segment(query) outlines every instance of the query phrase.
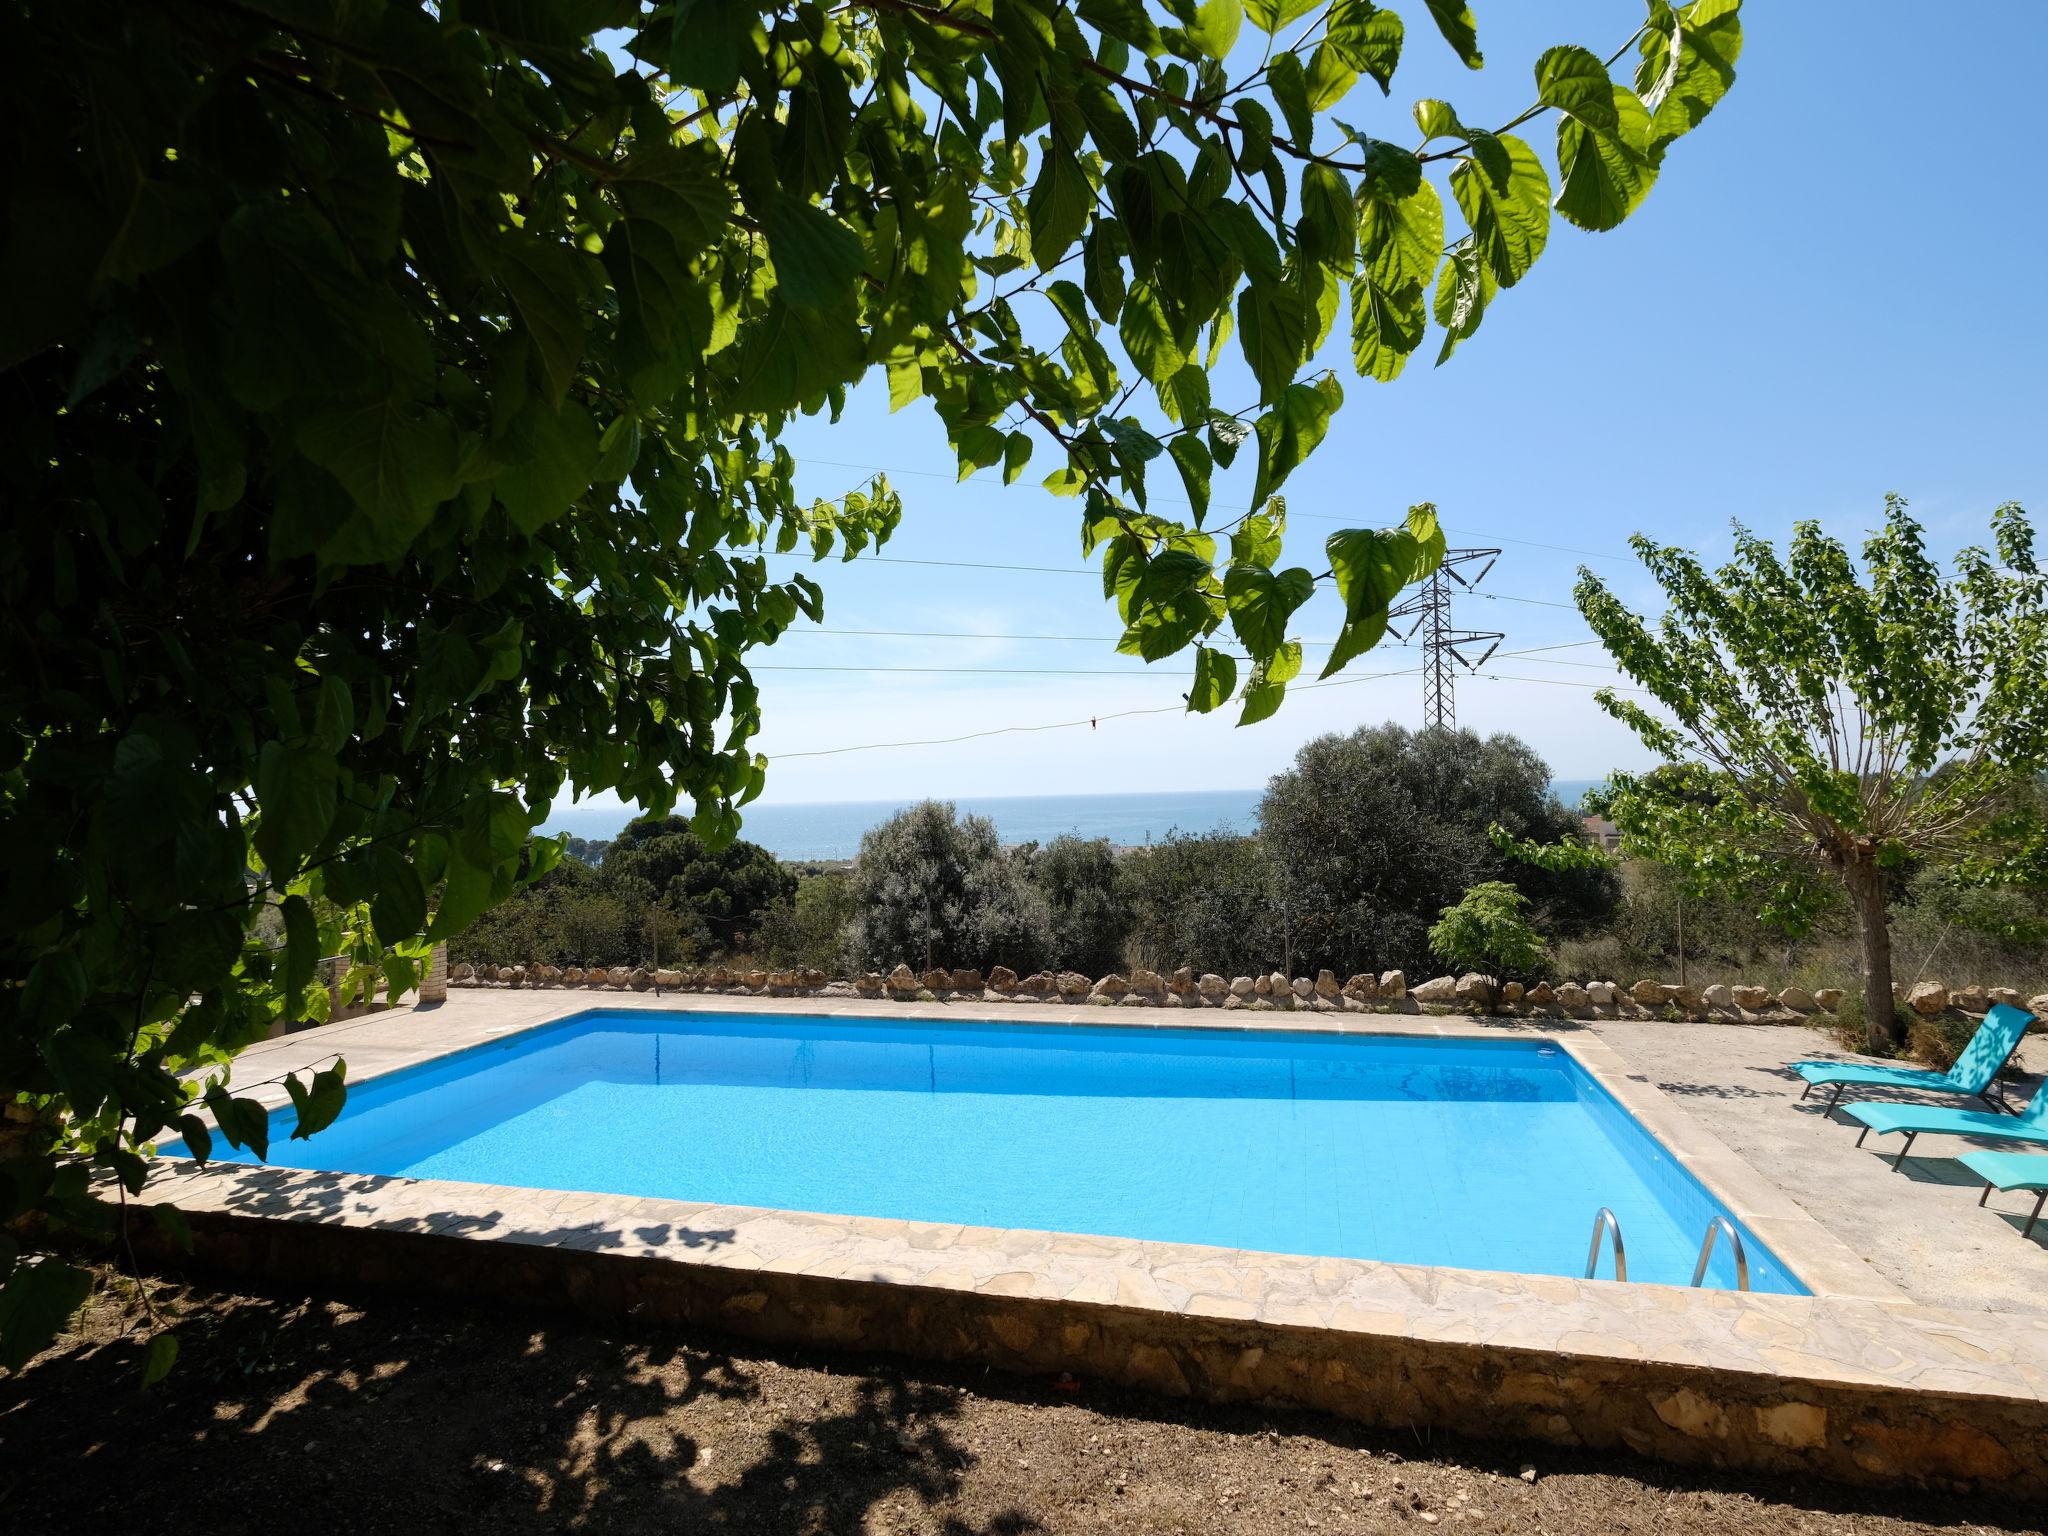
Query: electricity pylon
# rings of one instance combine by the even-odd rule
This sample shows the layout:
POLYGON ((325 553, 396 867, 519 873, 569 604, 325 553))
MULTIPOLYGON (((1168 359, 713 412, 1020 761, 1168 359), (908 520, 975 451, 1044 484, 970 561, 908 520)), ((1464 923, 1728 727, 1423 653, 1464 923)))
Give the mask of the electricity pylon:
POLYGON ((1424 727, 1456 728, 1453 663, 1475 672, 1486 663, 1505 636, 1501 633, 1451 628, 1452 583, 1468 591, 1478 586, 1502 552, 1496 548, 1449 549, 1441 563, 1415 595, 1389 611, 1389 628, 1412 639, 1418 631, 1423 635, 1424 727), (1475 576, 1467 579, 1458 568, 1485 561, 1475 576), (1413 617, 1409 631, 1399 632, 1395 620, 1413 617), (1466 652, 1483 644, 1486 650, 1475 660, 1466 652))

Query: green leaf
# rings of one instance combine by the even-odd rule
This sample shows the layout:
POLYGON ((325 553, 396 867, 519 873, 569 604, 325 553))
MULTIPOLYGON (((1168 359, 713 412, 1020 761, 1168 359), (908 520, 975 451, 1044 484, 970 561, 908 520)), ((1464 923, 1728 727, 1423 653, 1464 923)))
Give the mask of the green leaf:
POLYGON ((1465 0, 1428 0, 1429 10, 1440 32, 1468 68, 1477 69, 1483 67, 1483 56, 1476 43, 1476 24, 1465 0))
POLYGON ((786 195, 773 198, 761 220, 783 299, 808 310, 851 310, 866 259, 859 239, 847 226, 824 209, 802 198, 786 195))
POLYGON ((742 0, 676 0, 667 73, 679 84, 697 88, 714 98, 730 97, 737 83, 743 61, 754 53, 751 35, 760 22, 758 8, 742 0))
POLYGON ((294 1020, 300 1017, 304 991, 312 981, 319 955, 319 943, 316 920, 311 908, 304 897, 295 894, 286 896, 282 904, 282 915, 286 936, 286 957, 284 983, 285 1017, 294 1020))
POLYGON ((1230 655, 1207 646, 1197 646, 1193 684, 1187 697, 1189 713, 1209 713, 1225 704, 1235 691, 1237 672, 1236 660, 1230 655))
POLYGON ((1259 460, 1252 501, 1260 503, 1277 490, 1326 435, 1331 418, 1343 399, 1335 378, 1327 376, 1316 384, 1291 384, 1273 410, 1263 415, 1255 425, 1259 441, 1259 460))
POLYGON ((1313 49, 1305 76, 1305 84, 1310 104, 1317 111, 1325 110, 1341 101, 1358 79, 1358 71, 1350 65, 1344 52, 1326 43, 1313 49))
POLYGON ((1246 8, 1243 0, 1201 0, 1193 6, 1194 18, 1185 28, 1188 37, 1206 56, 1220 61, 1227 58, 1239 35, 1246 8))
POLYGON ((1272 118, 1264 106, 1256 98, 1244 97, 1234 103, 1233 110, 1242 130, 1238 140, 1238 167, 1248 173, 1257 173, 1273 162, 1274 155, 1272 118))
POLYGON ((518 454, 520 461, 507 464, 494 479, 492 488, 510 520, 524 533, 531 534, 564 515, 588 491, 601 451, 599 435, 587 410, 576 399, 568 399, 555 411, 538 400, 529 404, 516 419, 505 440, 508 451, 518 454))
POLYGON ((331 560, 377 563, 403 552, 424 530, 437 508, 457 490, 457 441, 448 417, 390 394, 383 394, 353 406, 316 411, 306 417, 298 432, 298 446, 307 458, 332 474, 352 498, 356 515, 325 544, 323 551, 331 560))
POLYGON ((1740 0, 1699 0, 1694 4, 1658 13, 1668 19, 1661 28, 1654 16, 1642 39, 1635 88, 1652 114, 1649 149, 1653 157, 1659 157, 1672 141, 1700 125, 1734 83, 1743 37, 1739 14, 1740 0))
POLYGON ((1206 514, 1210 501, 1212 464, 1211 456, 1200 440, 1191 434, 1184 433, 1173 438, 1168 447, 1169 454, 1179 471, 1190 501, 1195 525, 1200 526, 1206 514))
POLYGON ((1562 183, 1555 201, 1556 210, 1581 228, 1598 231, 1614 228, 1639 206, 1658 175, 1647 154, 1649 119, 1640 99, 1623 87, 1611 87, 1616 126, 1613 132, 1599 131, 1574 116, 1561 118, 1558 129, 1558 157, 1562 183))
POLYGON ((1433 304, 1434 318, 1445 334, 1437 363, 1446 362, 1458 345, 1475 333, 1481 323, 1486 305, 1491 302, 1497 287, 1490 267, 1481 256, 1474 237, 1468 237, 1454 246, 1439 273, 1433 304))
POLYGON ((1188 360, 1173 333, 1172 327, 1152 281, 1141 279, 1131 285, 1119 321, 1119 335, 1126 353, 1147 379, 1156 385, 1164 385, 1187 365, 1188 360))
POLYGON ((1339 51, 1354 70, 1373 79, 1386 94, 1390 92, 1392 78, 1399 62, 1404 39, 1404 25, 1398 13, 1380 8, 1369 0, 1337 0, 1330 8, 1326 37, 1329 45, 1339 51))
POLYGON ((205 1106, 214 1116, 216 1126, 232 1147, 240 1148, 246 1146, 261 1160, 266 1158, 269 1141, 269 1115, 264 1106, 254 1099, 231 1096, 218 1081, 208 1084, 204 1097, 205 1106))
POLYGON ((297 1073, 287 1075, 283 1083, 298 1114, 291 1139, 307 1139, 334 1122, 346 1104, 345 1063, 338 1059, 333 1066, 313 1073, 309 1083, 302 1083, 297 1073))
POLYGON ((1041 271, 1056 267, 1086 228, 1094 200, 1087 174, 1072 148, 1055 140, 1043 158, 1039 176, 1029 196, 1027 206, 1033 260, 1041 271))
POLYGON ((1268 85, 1288 127, 1288 138, 1297 149, 1307 151, 1313 147, 1315 113, 1310 105, 1307 80, 1298 56, 1290 52, 1279 52, 1268 63, 1268 85))
POLYGON ((1302 657, 1301 646, 1295 642, 1288 642, 1280 647, 1272 657, 1255 665, 1245 691, 1239 726, 1250 725, 1268 718, 1277 711, 1284 698, 1286 683, 1299 674, 1302 657))
POLYGON ((87 1272, 47 1256, 16 1264, 0 1291, 0 1365, 13 1372, 21 1369, 54 1340, 90 1295, 91 1277, 87 1272))
POLYGON ((142 1382, 144 1388, 150 1387, 164 1379, 175 1365, 179 1351, 179 1342, 175 1334, 167 1330, 161 1330, 151 1335, 145 1347, 142 1382))
POLYGON ((1284 282, 1264 283, 1248 283, 1240 295, 1237 312, 1237 331, 1242 352, 1260 386, 1261 403, 1277 400, 1293 379, 1305 355, 1309 334, 1309 314, 1297 288, 1284 282))
POLYGON ((1021 431, 1012 431, 1005 439, 1003 462, 1003 483, 1007 485, 1015 483, 1032 455, 1034 444, 1029 435, 1021 431))
POLYGON ((1424 335, 1428 305, 1427 286, 1433 278, 1443 243, 1442 206, 1432 184, 1420 178, 1405 196, 1388 196, 1370 181, 1362 212, 1359 240, 1365 265, 1350 284, 1353 359, 1360 375, 1386 381, 1398 375, 1424 335))
POLYGON ((339 806, 335 760, 331 755, 307 748, 288 748, 276 741, 266 743, 258 757, 255 789, 260 815, 254 838, 256 849, 275 878, 294 877, 301 862, 324 841, 339 806))
POLYGON ((1574 117, 1588 127, 1607 132, 1614 132, 1618 121, 1612 81, 1600 59, 1583 47, 1563 44, 1546 50, 1539 58, 1534 69, 1539 103, 1574 117))
POLYGON ((1453 193, 1472 231, 1474 240, 1499 287, 1514 287, 1543 252, 1549 230, 1551 190, 1548 175, 1539 157, 1523 139, 1502 134, 1497 141, 1507 151, 1508 173, 1498 176, 1474 160, 1460 161, 1450 176, 1453 193))
POLYGON ((1243 10, 1256 27, 1270 35, 1306 15, 1316 7, 1318 0, 1244 0, 1243 10))
POLYGON ((1268 567, 1282 554, 1286 514, 1285 499, 1277 496, 1269 499, 1261 510, 1246 515, 1230 535, 1230 562, 1253 567, 1268 567))
POLYGON ((1290 618, 1313 594, 1314 580, 1310 572, 1298 566, 1277 572, 1234 563, 1225 574, 1225 597, 1233 630, 1255 661, 1273 656, 1284 642, 1290 618))

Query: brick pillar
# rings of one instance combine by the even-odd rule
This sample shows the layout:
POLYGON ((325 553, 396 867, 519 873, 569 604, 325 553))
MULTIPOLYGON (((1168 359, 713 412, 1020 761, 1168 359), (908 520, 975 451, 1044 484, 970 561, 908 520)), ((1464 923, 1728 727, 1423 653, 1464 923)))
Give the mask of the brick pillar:
POLYGON ((428 967, 421 980, 418 997, 420 1004, 445 1002, 447 997, 449 964, 446 942, 432 945, 428 967))

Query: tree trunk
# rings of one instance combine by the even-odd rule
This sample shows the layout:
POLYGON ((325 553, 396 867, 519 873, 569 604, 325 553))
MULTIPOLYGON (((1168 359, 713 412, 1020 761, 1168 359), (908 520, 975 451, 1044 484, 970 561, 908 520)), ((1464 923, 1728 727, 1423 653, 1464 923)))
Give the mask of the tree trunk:
POLYGON ((1843 871, 1858 924, 1863 974, 1863 989, 1868 1043, 1874 1053, 1893 1054, 1906 1042, 1892 991, 1891 943, 1888 922, 1888 892, 1885 871, 1868 855, 1852 858, 1843 871))

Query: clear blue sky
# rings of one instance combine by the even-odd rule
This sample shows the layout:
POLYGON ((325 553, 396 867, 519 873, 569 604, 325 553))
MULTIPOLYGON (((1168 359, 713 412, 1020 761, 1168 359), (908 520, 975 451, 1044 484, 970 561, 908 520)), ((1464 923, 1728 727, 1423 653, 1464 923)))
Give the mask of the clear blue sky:
MULTIPOLYGON (((1354 377, 1340 318, 1330 355, 1348 397, 1330 437, 1288 486, 1291 560, 1321 568, 1321 540, 1337 526, 1388 523, 1414 501, 1436 501, 1454 543, 1502 543, 1507 552, 1486 585, 1505 595, 1563 604, 1582 559, 1644 606, 1654 595, 1625 554, 1632 531, 1722 554, 1731 517, 1776 537, 1808 516, 1853 539, 1877 519, 1885 491, 1906 493, 1943 552, 1983 538, 1989 510, 2005 498, 2048 509, 2048 397, 2041 358, 2048 328, 2034 107, 2048 64, 2048 9, 2034 0, 1988 0, 1953 8, 1874 0, 1852 6, 1751 0, 1737 87, 1703 128, 1677 146, 1647 203, 1619 231, 1589 236, 1555 220, 1549 250, 1446 367, 1432 369, 1435 335, 1391 386, 1354 377)), ((1146 666, 1112 651, 1118 625, 1093 576, 868 565, 813 567, 827 591, 826 628, 1101 637, 1093 643, 794 634, 758 656, 771 802, 1261 785, 1311 735, 1387 720, 1419 722, 1420 680, 1408 675, 1292 696, 1276 718, 1247 729, 1170 712, 945 746, 782 759, 780 755, 1174 706, 1187 682, 1185 661, 1146 666), (1102 676, 937 675, 778 670, 801 665, 1082 669, 1102 676)), ((1036 487, 1055 462, 1043 448, 1020 484, 956 483, 938 421, 918 405, 892 416, 877 376, 836 426, 804 421, 788 435, 808 494, 835 496, 882 466, 902 493, 907 513, 888 555, 1081 569, 1077 507, 1036 487)), ((1529 65, 1545 45, 1571 40, 1607 54, 1641 15, 1636 0, 1475 4, 1489 67, 1469 75, 1436 39, 1418 3, 1392 101, 1363 84, 1336 114, 1405 141, 1413 98, 1443 95, 1470 121, 1503 122, 1531 99, 1529 65)), ((1601 651, 1589 646, 1494 663, 1509 678, 1461 682, 1460 724, 1524 736, 1563 778, 1596 777, 1641 755, 1590 700, 1601 651)), ((1464 602, 1457 623, 1507 632, 1506 651, 1588 638, 1570 609, 1499 600, 1464 602)), ((1414 667, 1416 653, 1391 646, 1353 662, 1345 677, 1414 667)), ((1296 622, 1307 639, 1335 634, 1334 599, 1320 594, 1296 622)), ((1253 399, 1243 374, 1218 381, 1219 404, 1253 399)), ((1218 494, 1227 516, 1250 494, 1248 476, 1218 494)))

